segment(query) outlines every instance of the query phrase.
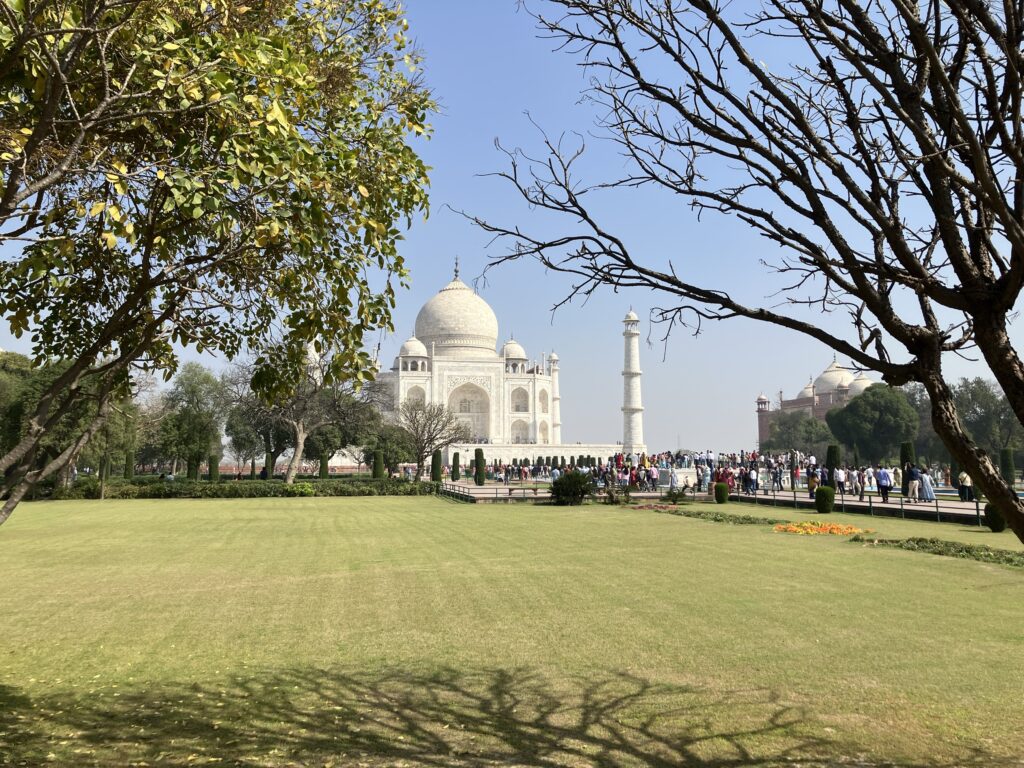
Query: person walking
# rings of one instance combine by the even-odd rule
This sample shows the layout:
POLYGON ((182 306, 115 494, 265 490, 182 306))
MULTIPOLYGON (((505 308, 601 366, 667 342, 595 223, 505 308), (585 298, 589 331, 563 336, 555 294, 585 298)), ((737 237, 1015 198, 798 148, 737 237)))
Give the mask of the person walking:
POLYGON ((878 490, 883 503, 888 503, 889 493, 893 482, 892 477, 888 469, 882 466, 877 466, 875 474, 878 490))
POLYGON ((921 470, 921 485, 920 496, 923 501, 935 501, 936 497, 934 491, 934 487, 932 479, 927 469, 927 468, 921 470))
POLYGON ((908 482, 908 500, 912 503, 918 503, 919 499, 919 494, 921 479, 921 472, 916 464, 911 464, 907 470, 908 482))
POLYGON ((847 475, 846 470, 841 467, 836 467, 833 471, 833 476, 835 488, 839 492, 841 496, 845 496, 847 475))
POLYGON ((969 502, 974 500, 973 486, 973 482, 969 474, 965 471, 961 471, 959 478, 961 493, 961 500, 969 502))

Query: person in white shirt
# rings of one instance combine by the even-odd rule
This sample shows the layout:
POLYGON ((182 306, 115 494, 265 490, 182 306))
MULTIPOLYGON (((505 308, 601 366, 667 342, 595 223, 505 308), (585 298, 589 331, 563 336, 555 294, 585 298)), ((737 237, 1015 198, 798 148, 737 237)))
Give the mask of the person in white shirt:
POLYGON ((834 478, 835 488, 841 495, 845 495, 846 485, 846 479, 847 475, 845 470, 841 467, 836 467, 833 472, 834 478))

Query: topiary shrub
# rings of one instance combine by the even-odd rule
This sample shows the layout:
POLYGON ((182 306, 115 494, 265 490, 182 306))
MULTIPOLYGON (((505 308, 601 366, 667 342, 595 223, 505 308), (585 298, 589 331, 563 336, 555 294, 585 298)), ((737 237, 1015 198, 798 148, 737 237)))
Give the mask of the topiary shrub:
POLYGON ((486 481, 486 467, 483 448, 475 449, 474 470, 474 480, 476 485, 483 486, 486 481))
POLYGON ((441 454, 439 450, 435 450, 432 455, 431 460, 431 481, 437 483, 442 481, 442 465, 441 454))
POLYGON ((581 505, 586 498, 594 494, 596 487, 594 482, 589 474, 572 471, 565 473, 551 484, 551 499, 554 504, 560 506, 581 505))
POLYGON ((909 491, 909 474, 906 470, 907 464, 916 464, 916 457, 913 442, 903 442, 900 446, 900 463, 899 467, 902 473, 901 486, 901 491, 904 496, 908 495, 909 491))
POLYGON ((727 483, 719 482, 714 484, 714 494, 715 502, 719 504, 724 504, 728 502, 729 498, 729 487, 727 483))
POLYGON ((835 488, 834 471, 840 465, 841 459, 840 445, 832 444, 827 447, 825 466, 827 470, 827 480, 823 481, 823 484, 835 488))
POLYGON ((1000 451, 1000 473, 1003 479, 1009 484, 1011 488, 1014 487, 1015 479, 1015 471, 1013 449, 1009 448, 1005 448, 1000 451))
POLYGON ((372 477, 375 479, 384 479, 386 473, 383 453, 380 449, 373 452, 373 462, 372 477))
POLYGON ((983 520, 985 525, 993 532, 999 533, 1004 531, 1007 526, 1006 520, 1001 511, 1000 511, 990 503, 986 503, 984 510, 984 515, 983 520))
POLYGON ((822 485, 817 488, 815 492, 815 507, 818 513, 823 514, 827 514, 832 513, 834 509, 835 489, 829 486, 822 485))
POLYGON ((319 478, 324 480, 329 478, 329 459, 326 452, 321 452, 319 464, 319 478))
POLYGON ((452 465, 451 476, 452 481, 455 482, 459 481, 461 477, 460 460, 460 452, 454 452, 452 465))

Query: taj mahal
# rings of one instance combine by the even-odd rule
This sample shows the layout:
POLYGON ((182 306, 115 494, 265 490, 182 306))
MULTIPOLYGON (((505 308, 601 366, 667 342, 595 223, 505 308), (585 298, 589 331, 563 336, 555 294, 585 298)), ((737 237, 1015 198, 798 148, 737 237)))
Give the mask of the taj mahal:
POLYGON ((468 460, 474 448, 483 447, 488 461, 505 461, 541 456, 582 455, 605 458, 616 453, 644 453, 643 413, 639 359, 639 319, 632 310, 624 317, 623 426, 621 443, 587 444, 567 440, 562 431, 559 356, 553 351, 531 360, 523 346, 511 337, 498 349, 499 327, 495 313, 483 298, 459 278, 457 262, 453 279, 422 306, 416 318, 414 335, 403 343, 390 369, 377 375, 392 416, 397 416, 398 406, 408 398, 446 406, 465 423, 471 436, 469 442, 447 448, 443 458, 447 464, 456 450, 468 460))

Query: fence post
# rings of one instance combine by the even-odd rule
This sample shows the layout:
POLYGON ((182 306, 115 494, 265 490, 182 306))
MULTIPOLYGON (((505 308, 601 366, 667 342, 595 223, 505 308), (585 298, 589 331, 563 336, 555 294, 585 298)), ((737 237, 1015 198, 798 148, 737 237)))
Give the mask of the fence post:
POLYGON ((869 508, 869 515, 873 517, 873 506, 872 502, 873 496, 869 494, 868 498, 869 508))
POLYGON ((977 497, 975 497, 976 519, 978 527, 982 527, 982 521, 980 509, 980 505, 977 497))
POLYGON ((937 496, 936 495, 935 502, 936 512, 937 518, 937 522, 941 522, 941 513, 939 508, 939 504, 937 496))
POLYGON ((900 515, 901 519, 905 519, 904 510, 904 499, 902 495, 901 494, 900 501, 900 515))

